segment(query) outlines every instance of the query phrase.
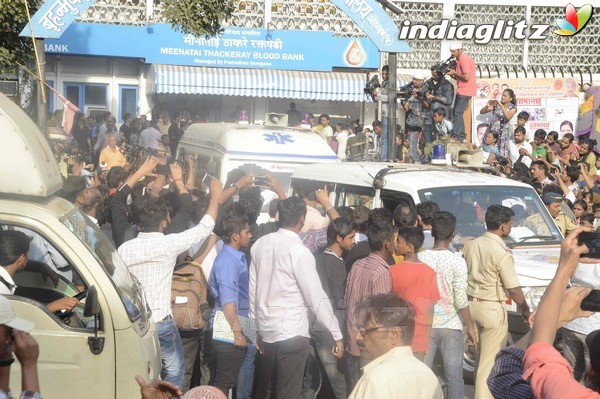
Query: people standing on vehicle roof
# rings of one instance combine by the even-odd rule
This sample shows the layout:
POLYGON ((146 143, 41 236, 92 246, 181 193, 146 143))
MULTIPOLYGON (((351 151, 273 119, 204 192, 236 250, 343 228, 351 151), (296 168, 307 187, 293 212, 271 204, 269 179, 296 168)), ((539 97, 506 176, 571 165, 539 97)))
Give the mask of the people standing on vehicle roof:
POLYGON ((456 69, 447 71, 447 75, 456 80, 457 88, 454 106, 454 116, 453 120, 454 128, 454 133, 458 140, 462 142, 466 141, 471 142, 471 137, 467 137, 467 131, 471 131, 465 127, 464 116, 466 112, 470 112, 471 97, 476 96, 476 66, 473 60, 463 49, 463 44, 460 42, 455 42, 450 45, 450 49, 452 56, 456 58, 456 69))
POLYGON ((296 109, 296 105, 295 102, 292 102, 289 104, 290 108, 287 112, 288 118, 288 126, 291 127, 295 127, 299 126, 302 122, 302 114, 296 109))

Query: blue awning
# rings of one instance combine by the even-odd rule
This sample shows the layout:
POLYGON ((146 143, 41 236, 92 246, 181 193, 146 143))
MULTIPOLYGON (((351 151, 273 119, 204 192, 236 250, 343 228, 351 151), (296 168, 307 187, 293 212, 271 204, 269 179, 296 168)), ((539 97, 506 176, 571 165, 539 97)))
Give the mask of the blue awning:
POLYGON ((154 78, 153 86, 155 93, 202 94, 260 97, 319 100, 352 101, 359 102, 365 100, 365 95, 363 91, 367 78, 367 73, 316 72, 258 69, 243 69, 183 66, 169 65, 153 65, 150 78, 154 78))

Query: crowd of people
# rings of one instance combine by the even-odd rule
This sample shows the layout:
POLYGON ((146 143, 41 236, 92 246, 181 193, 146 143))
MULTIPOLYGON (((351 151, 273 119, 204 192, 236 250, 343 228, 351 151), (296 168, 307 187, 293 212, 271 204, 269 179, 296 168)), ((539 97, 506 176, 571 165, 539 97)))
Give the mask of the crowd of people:
MULTIPOLYGON (((590 289, 577 287, 565 291, 568 280, 577 285, 600 284, 600 263, 583 257, 588 248, 578 245, 577 236, 600 226, 600 164, 594 152, 595 141, 584 138, 577 142, 572 133, 535 131, 533 143, 525 142, 528 113, 517 111, 514 91, 505 89, 499 100, 492 100, 479 112, 491 115, 481 147, 487 163, 501 176, 531 184, 537 191, 564 236, 557 274, 538 308, 531 310, 521 289, 510 250, 505 241, 520 216, 518 206, 492 205, 482 211, 486 232, 457 249, 453 245, 458 217, 429 201, 418 204, 400 203, 396 208, 332 207, 327 189, 308 183, 295 187, 296 195, 289 197, 279 182, 268 175, 266 187, 278 196, 268 205, 271 221, 258 224, 264 198, 253 177, 240 169, 230 172, 224 184, 216 178, 198 188, 193 157, 172 161, 187 123, 165 114, 153 122, 126 114, 118 131, 115 118, 107 112, 94 119, 77 113, 71 133, 76 152, 56 147, 56 155, 68 165, 61 195, 75 204, 110 237, 127 267, 143 287, 159 339, 163 382, 148 383, 138 377, 143 398, 179 397, 193 387, 210 385, 226 396, 233 390, 238 398, 439 398, 464 398, 463 343, 477 348, 475 398, 553 397, 596 397, 599 387, 600 319, 578 308, 590 289), (508 325, 505 305, 509 298, 518 305, 524 322, 533 326, 531 334, 507 349, 508 325), (563 327, 563 354, 552 348, 557 327, 563 327), (188 301, 177 301, 191 290, 179 291, 183 280, 196 283, 188 301), (148 152, 143 159, 130 152, 133 146, 148 152), (511 129, 509 122, 517 116, 517 128, 511 129), (86 170, 88 163, 97 168, 97 174, 86 170)), ((456 98, 453 87, 437 69, 432 69, 433 91, 421 92, 426 76, 415 75, 411 93, 401 104, 407 112, 406 133, 396 134, 395 159, 407 162, 428 162, 427 141, 465 141, 461 109, 468 105, 472 85, 469 58, 458 44, 452 51, 459 64, 446 73, 459 82, 456 98), (455 100, 452 123, 449 106, 455 100)), ((13 352, 22 365, 24 398, 40 398, 36 365, 39 349, 27 332, 34 326, 16 317, 5 297, 0 297, 0 334, 6 341, 0 356, 0 389, 9 397, 8 376, 13 352)), ((322 114, 312 129, 325 139, 343 161, 361 159, 369 133, 359 123, 330 125, 330 116, 322 114)), ((0 231, 0 280, 7 281, 26 264, 29 245, 15 230, 0 231)), ((387 118, 372 125, 382 159, 387 155, 387 118)), ((50 309, 72 308, 75 303, 47 304, 50 309)), ((295 123, 302 123, 294 104, 289 113, 295 123)), ((540 236, 550 235, 533 223, 528 228, 540 236)), ((9 285, 0 285, 2 294, 11 294, 9 285)))
MULTIPOLYGON (((503 239, 510 235, 517 209, 493 204, 485 212, 486 234, 467 242, 460 253, 453 246, 457 216, 428 201, 414 206, 403 202, 395 209, 333 208, 326 188, 307 184, 295 187, 297 195, 288 198, 280 183, 269 175, 267 187, 278 195, 269 206, 273 220, 262 224, 256 222, 263 206, 260 188, 241 169, 232 171, 224 184, 214 178, 208 187, 194 187, 194 158, 187 158, 185 168, 178 162, 168 163, 167 158, 150 156, 139 167, 113 165, 107 173, 86 180, 78 163, 72 163, 62 196, 76 203, 89 218, 104 228, 127 266, 143 286, 159 338, 164 383, 155 389, 140 383, 146 392, 167 389, 175 396, 198 385, 211 385, 226 395, 233 389, 237 398, 313 398, 319 397, 352 398, 463 398, 463 330, 467 333, 467 345, 477 346, 476 398, 499 397, 513 389, 502 363, 509 356, 520 356, 533 379, 520 382, 533 393, 543 389, 547 379, 540 377, 540 358, 551 351, 542 345, 549 336, 532 335, 536 357, 505 347, 508 331, 505 304, 509 296, 519 307, 524 320, 530 320, 531 312, 519 285, 510 251, 503 239), (180 269, 195 264, 203 302, 183 311, 198 323, 186 323, 178 309, 172 289, 180 269), (445 382, 441 386, 435 373, 445 382)), ((599 186, 584 153, 575 160, 563 155, 532 161, 528 168, 524 160, 531 151, 520 151, 518 162, 498 168, 506 177, 528 182, 537 189, 562 234, 592 229, 596 222, 592 198, 599 186), (562 172, 555 171, 555 160, 566 162, 562 172)), ((560 315, 564 329, 565 361, 576 370, 575 379, 587 374, 585 336, 599 328, 590 318, 583 321, 560 315)), ((590 283, 590 271, 580 267, 574 273, 574 256, 562 259, 557 278, 568 273, 573 282, 590 283)), ((7 271, 18 268, 27 247, 0 258, 7 271)), ((580 253, 583 249, 572 249, 573 235, 563 243, 563 250, 580 253)), ((544 138, 547 157, 553 156, 552 143, 544 138)), ((0 242, 12 234, 2 232, 0 242)), ((578 290, 577 300, 588 291, 578 290)))

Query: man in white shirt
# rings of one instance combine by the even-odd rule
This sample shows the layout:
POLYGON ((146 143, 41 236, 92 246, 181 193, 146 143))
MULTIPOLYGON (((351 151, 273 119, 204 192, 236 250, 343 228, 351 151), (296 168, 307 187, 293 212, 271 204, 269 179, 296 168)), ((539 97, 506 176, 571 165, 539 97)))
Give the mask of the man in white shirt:
POLYGON ((509 153, 510 159, 513 165, 521 157, 521 161, 529 167, 532 163, 532 159, 525 154, 530 154, 533 150, 531 144, 525 140, 526 134, 526 128, 519 126, 514 131, 514 139, 509 142, 509 153), (522 155, 520 149, 524 149, 526 152, 522 155))
POLYGON ((249 317, 256 320, 260 337, 258 345, 263 356, 259 373, 255 397, 259 399, 266 398, 270 387, 274 387, 272 394, 278 399, 297 399, 300 395, 306 362, 310 350, 309 313, 314 313, 318 321, 330 331, 336 343, 332 352, 338 359, 342 357, 344 350, 339 324, 333 312, 330 302, 322 288, 316 268, 314 255, 303 244, 298 234, 303 226, 306 214, 306 204, 296 196, 281 201, 279 205, 279 219, 281 228, 276 232, 263 236, 252 246, 249 285, 250 304, 249 317))
POLYGON ((158 151, 161 141, 162 133, 158 130, 157 126, 157 122, 154 120, 150 122, 150 126, 146 129, 141 132, 139 140, 139 146, 153 150, 158 151))
POLYGON ((393 293, 389 293, 368 297, 359 302, 355 308, 356 336, 362 362, 367 364, 363 368, 363 374, 348 399, 356 399, 371 398, 382 399, 442 399, 443 395, 437 377, 427 366, 413 355, 411 347, 415 324, 413 309, 409 302, 393 293))
MULTIPOLYGON (((145 198, 146 203, 139 206, 139 224, 142 230, 136 238, 125 242, 117 250, 129 269, 137 278, 144 289, 158 334, 163 366, 162 375, 164 380, 171 382, 181 388, 184 375, 184 359, 181 339, 172 315, 171 306, 171 283, 177 256, 188 249, 195 243, 206 238, 213 230, 219 206, 218 201, 222 191, 222 183, 213 178, 210 189, 210 202, 206 213, 198 225, 181 233, 165 235, 163 233, 170 223, 169 206, 164 200, 157 198, 145 198)), ((181 166, 173 164, 171 168, 171 175, 180 193, 187 191, 182 179, 181 166)))
POLYGON ((441 211, 432 216, 431 226, 435 244, 429 249, 418 253, 419 260, 431 267, 436 273, 438 287, 441 299, 434 305, 433 321, 429 339, 429 348, 424 362, 432 368, 438 348, 444 365, 444 374, 447 385, 447 399, 464 399, 463 360, 464 353, 463 332, 463 323, 466 328, 469 339, 469 345, 474 345, 476 341, 474 326, 472 322, 466 291, 468 283, 468 271, 466 262, 462 256, 450 250, 450 244, 455 235, 456 219, 450 212, 441 211))
POLYGON ((337 155, 340 160, 346 160, 346 154, 347 142, 349 135, 348 131, 343 124, 336 124, 336 132, 335 137, 338 142, 338 146, 337 155))

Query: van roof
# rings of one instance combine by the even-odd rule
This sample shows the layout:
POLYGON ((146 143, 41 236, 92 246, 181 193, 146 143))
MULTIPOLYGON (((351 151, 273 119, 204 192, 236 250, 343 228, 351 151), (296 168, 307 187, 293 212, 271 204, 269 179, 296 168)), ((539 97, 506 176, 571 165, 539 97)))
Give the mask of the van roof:
POLYGON ((304 129, 273 126, 244 125, 220 123, 196 123, 188 126, 180 143, 198 146, 214 148, 224 154, 244 156, 246 155, 272 157, 280 157, 284 154, 288 157, 303 158, 309 160, 314 158, 315 162, 322 160, 337 160, 337 156, 325 141, 317 133, 304 129))
POLYGON ((7 97, 0 93, 0 130, 2 141, 0 160, 0 193, 44 197, 51 195, 61 189, 63 184, 59 169, 51 149, 47 141, 35 124, 21 108, 7 97))
POLYGON ((393 190, 405 191, 407 186, 414 190, 471 185, 486 186, 532 187, 526 184, 500 177, 455 167, 443 166, 377 162, 347 162, 336 164, 310 164, 297 167, 291 178, 330 182, 362 187, 373 187, 373 183, 376 176, 381 170, 390 169, 385 175, 383 188, 393 190))

